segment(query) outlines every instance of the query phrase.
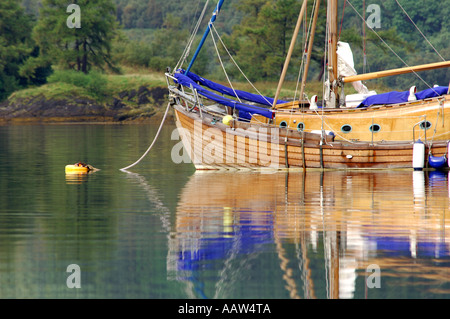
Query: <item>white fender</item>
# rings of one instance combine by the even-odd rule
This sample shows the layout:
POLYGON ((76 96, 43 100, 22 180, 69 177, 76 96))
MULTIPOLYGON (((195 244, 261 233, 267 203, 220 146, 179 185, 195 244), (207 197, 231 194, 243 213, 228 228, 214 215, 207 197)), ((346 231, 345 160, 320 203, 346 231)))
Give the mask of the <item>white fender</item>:
POLYGON ((414 143, 413 148, 413 161, 412 165, 414 170, 421 170, 424 168, 425 160, 425 144, 419 139, 418 141, 414 143))

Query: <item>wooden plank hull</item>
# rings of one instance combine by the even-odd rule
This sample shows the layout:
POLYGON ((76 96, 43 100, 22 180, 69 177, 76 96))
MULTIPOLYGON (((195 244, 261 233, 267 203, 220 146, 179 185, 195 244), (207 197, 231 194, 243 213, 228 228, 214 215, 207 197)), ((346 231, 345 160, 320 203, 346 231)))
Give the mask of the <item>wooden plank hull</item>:
MULTIPOLYGON (((450 111, 449 94, 441 97, 393 105, 373 106, 369 108, 348 108, 311 110, 298 102, 293 103, 286 103, 286 110, 277 110, 274 124, 278 126, 283 122, 288 126, 295 130, 301 122, 302 129, 308 132, 319 130, 323 127, 327 130, 333 131, 336 135, 336 139, 341 140, 384 141, 411 141, 418 138, 424 139, 426 134, 429 139, 432 135, 439 140, 450 140, 450 111), (415 124, 424 121, 429 122, 426 132, 423 127, 415 124), (294 112, 289 110, 289 104, 293 108, 294 112), (343 130, 344 125, 351 129, 343 130), (373 126, 379 129, 373 132, 373 126)), ((256 119, 262 121, 261 117, 256 119)))
MULTIPOLYGON (((190 159, 197 169, 251 169, 270 168, 274 169, 295 168, 302 169, 313 168, 336 169, 375 169, 412 168, 413 154, 413 145, 410 141, 388 142, 361 142, 335 141, 328 135, 323 141, 320 134, 316 134, 285 129, 267 125, 234 121, 231 127, 222 123, 220 117, 203 112, 188 112, 179 105, 175 105, 176 124, 180 132, 184 147, 190 159)), ((441 156, 447 152, 447 141, 433 141, 431 152, 435 156, 441 156)), ((429 152, 428 147, 425 154, 429 152)))

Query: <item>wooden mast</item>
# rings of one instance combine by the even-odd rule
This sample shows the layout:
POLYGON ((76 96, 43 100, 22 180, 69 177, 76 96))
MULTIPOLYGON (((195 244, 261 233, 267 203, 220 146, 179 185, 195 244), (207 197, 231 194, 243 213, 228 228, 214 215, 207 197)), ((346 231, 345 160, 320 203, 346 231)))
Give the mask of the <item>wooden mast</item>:
POLYGON ((307 59, 304 73, 301 86, 300 95, 300 100, 304 99, 303 98, 304 91, 306 84, 309 67, 311 57, 314 38, 317 21, 320 5, 320 0, 317 0, 312 25, 311 33, 307 50, 307 59))
POLYGON ((303 17, 305 10, 306 10, 307 0, 304 0, 299 15, 297 22, 287 55, 279 82, 276 93, 273 103, 272 108, 276 108, 276 104, 280 94, 282 85, 285 77, 290 60, 295 44, 303 17))
POLYGON ((339 94, 337 85, 338 81, 337 53, 338 31, 338 20, 337 16, 338 10, 338 0, 328 0, 328 17, 329 25, 328 48, 328 68, 330 85, 330 99, 328 102, 331 107, 334 105, 338 105, 339 98, 339 94))

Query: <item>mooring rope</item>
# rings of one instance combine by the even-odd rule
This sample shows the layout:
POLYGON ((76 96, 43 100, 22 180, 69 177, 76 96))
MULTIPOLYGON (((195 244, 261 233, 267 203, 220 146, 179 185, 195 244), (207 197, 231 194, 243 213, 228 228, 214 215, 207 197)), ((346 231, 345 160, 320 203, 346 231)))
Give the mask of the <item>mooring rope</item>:
POLYGON ((134 163, 126 167, 119 169, 122 171, 124 171, 136 165, 146 156, 153 146, 157 139, 160 133, 167 115, 170 107, 170 101, 168 104, 162 120, 158 130, 155 136, 153 141, 149 147, 143 155, 134 163))

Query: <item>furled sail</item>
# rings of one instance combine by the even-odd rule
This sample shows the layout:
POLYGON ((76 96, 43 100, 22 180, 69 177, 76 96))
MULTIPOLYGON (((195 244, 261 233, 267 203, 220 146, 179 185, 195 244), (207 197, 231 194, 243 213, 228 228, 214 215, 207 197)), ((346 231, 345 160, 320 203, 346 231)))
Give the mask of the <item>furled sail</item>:
POLYGON ((195 89, 201 95, 211 100, 230 107, 239 111, 239 116, 240 118, 249 120, 253 114, 258 114, 268 118, 272 118, 273 114, 272 110, 252 105, 241 103, 240 102, 217 94, 206 89, 200 85, 196 83, 193 79, 181 73, 175 73, 174 76, 177 82, 182 85, 186 87, 195 89))
MULTIPOLYGON (((255 94, 240 90, 234 90, 230 88, 220 84, 204 78, 192 72, 186 72, 182 70, 178 70, 182 73, 197 83, 210 89, 223 94, 233 97, 237 97, 247 101, 265 105, 272 106, 274 99, 269 97, 255 94)), ((287 101, 279 100, 278 99, 277 104, 287 103, 287 101)))

